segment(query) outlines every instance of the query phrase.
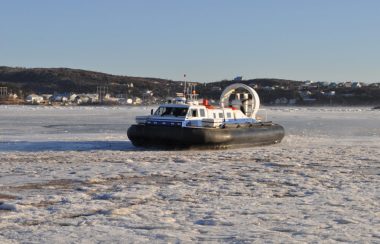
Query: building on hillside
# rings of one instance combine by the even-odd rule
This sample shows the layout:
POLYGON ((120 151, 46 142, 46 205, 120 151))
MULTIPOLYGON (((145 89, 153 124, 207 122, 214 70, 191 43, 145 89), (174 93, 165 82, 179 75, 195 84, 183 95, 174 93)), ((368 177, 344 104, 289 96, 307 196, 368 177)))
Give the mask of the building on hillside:
POLYGON ((273 102, 277 105, 284 105, 288 104, 288 99, 284 97, 280 98, 275 99, 275 102, 273 102))
POLYGON ((42 103, 44 99, 43 98, 43 97, 36 94, 32 94, 28 95, 25 99, 25 102, 29 104, 38 104, 42 103))
POLYGON ((8 87, 0 87, 0 98, 6 98, 8 95, 8 87))
POLYGON ((68 97, 68 98, 71 103, 75 103, 75 102, 78 97, 78 95, 74 93, 72 94, 68 97))
POLYGON ((126 99, 126 104, 131 105, 133 104, 133 100, 131 98, 127 98, 129 99, 126 99))
POLYGON ((133 102, 134 105, 138 105, 142 104, 142 99, 138 97, 135 97, 134 101, 133 102))
POLYGON ((48 101, 46 102, 50 101, 50 98, 54 95, 50 94, 42 94, 41 96, 43 97, 44 101, 48 101))
POLYGON ((69 101, 69 100, 68 96, 61 94, 56 94, 50 97, 50 102, 56 102, 65 103, 69 101))
POLYGON ((352 84, 352 88, 361 88, 362 86, 361 82, 353 82, 352 84))
POLYGON ((343 88, 351 88, 352 86, 352 82, 350 81, 346 81, 348 82, 344 82, 342 85, 343 88))
POLYGON ((107 93, 104 98, 104 100, 103 98, 104 102, 111 103, 119 103, 120 99, 115 97, 111 97, 111 95, 107 93))
POLYGON ((70 98, 70 100, 71 102, 79 105, 80 104, 88 104, 95 103, 99 102, 99 95, 97 94, 73 94, 70 98), (74 95, 76 96, 73 96, 74 95))
POLYGON ((238 76, 234 78, 234 82, 235 81, 239 82, 243 80, 243 76, 238 76))
POLYGON ((256 83, 251 83, 248 85, 254 89, 258 89, 259 87, 260 86, 256 83))
POLYGON ((267 91, 271 91, 275 90, 275 87, 270 86, 266 86, 262 88, 263 90, 267 91))
POLYGON ((15 93, 9 93, 8 96, 9 99, 14 100, 18 98, 18 95, 15 93))

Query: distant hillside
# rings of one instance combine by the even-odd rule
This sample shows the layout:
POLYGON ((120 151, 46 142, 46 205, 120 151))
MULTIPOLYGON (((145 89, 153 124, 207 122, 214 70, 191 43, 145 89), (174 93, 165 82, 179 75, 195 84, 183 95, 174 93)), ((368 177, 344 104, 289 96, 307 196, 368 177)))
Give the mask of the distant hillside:
MULTIPOLYGON (((8 92, 16 93, 21 98, 25 98, 26 95, 33 93, 42 94, 65 93, 96 93, 98 86, 107 87, 107 92, 114 96, 122 95, 127 98, 140 97, 146 102, 159 102, 163 99, 169 96, 174 96, 176 92, 183 92, 183 81, 175 81, 163 79, 112 75, 98 72, 77 69, 61 68, 24 68, 0 66, 0 86, 8 87, 8 92)), ((223 89, 232 83, 239 82, 246 84, 256 89, 263 104, 290 104, 341 105, 380 105, 380 83, 370 85, 357 87, 347 86, 341 83, 334 87, 329 86, 327 87, 322 84, 314 83, 306 87, 304 82, 291 80, 263 78, 237 81, 235 80, 226 80, 208 83, 197 83, 196 90, 203 98, 218 99, 223 89)))
MULTIPOLYGON (((97 86, 107 86, 109 92, 114 95, 119 93, 134 96, 141 96, 148 90, 152 91, 155 96, 163 97, 172 96, 177 92, 183 91, 182 82, 163 79, 122 76, 113 75, 97 72, 77 69, 61 68, 17 68, 0 66, 0 86, 6 86, 12 91, 21 95, 31 93, 52 93, 56 92, 61 93, 65 92, 88 93, 95 93, 97 90, 97 86)), ((226 81, 215 82, 204 84, 199 82, 196 89, 204 96, 210 98, 218 98, 221 92, 220 90, 232 83, 237 82, 232 80, 226 81)), ((256 79, 254 80, 246 80, 240 82, 250 85, 255 84, 261 87, 270 86, 293 86, 299 82, 287 80, 275 79, 256 79)))
POLYGON ((20 94, 21 90, 23 94, 32 93, 52 93, 56 92, 61 93, 65 92, 88 93, 96 93, 98 86, 107 86, 110 93, 130 93, 135 96, 141 96, 146 90, 150 90, 155 94, 159 94, 168 95, 170 89, 175 89, 181 85, 181 83, 169 80, 154 78, 148 78, 112 75, 103 73, 77 69, 61 68, 15 68, 2 66, 0 69, 0 86, 6 86, 14 92, 20 94))

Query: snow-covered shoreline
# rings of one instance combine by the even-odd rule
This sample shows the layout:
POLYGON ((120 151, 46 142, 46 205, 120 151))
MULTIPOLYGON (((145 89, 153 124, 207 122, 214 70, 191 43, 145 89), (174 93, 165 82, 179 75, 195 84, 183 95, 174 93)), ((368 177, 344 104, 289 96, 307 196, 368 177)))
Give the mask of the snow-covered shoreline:
MULTIPOLYGON (((364 107, 324 107, 316 108, 294 107, 271 107, 267 109, 269 119, 284 125, 287 132, 283 142, 273 146, 225 150, 179 151, 137 150, 128 141, 126 130, 140 111, 130 107, 102 107, 42 108, 26 106, 14 107, 0 106, 0 203, 0 243, 11 242, 90 242, 103 241, 119 243, 156 241, 161 242, 253 242, 319 242, 323 241, 340 242, 380 242, 380 113, 364 107)), ((149 113, 148 107, 142 113, 149 113)))

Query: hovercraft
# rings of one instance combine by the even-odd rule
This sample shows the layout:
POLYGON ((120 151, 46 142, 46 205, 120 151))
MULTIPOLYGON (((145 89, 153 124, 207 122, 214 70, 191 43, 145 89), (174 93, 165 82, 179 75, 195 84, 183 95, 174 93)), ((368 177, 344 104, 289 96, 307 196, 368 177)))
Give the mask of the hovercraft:
POLYGON ((256 146, 273 144, 281 142, 284 135, 284 129, 281 125, 273 123, 270 121, 263 121, 257 114, 259 110, 260 104, 259 96, 254 89, 244 84, 237 83, 229 86, 222 92, 220 99, 220 106, 216 107, 209 104, 208 100, 204 99, 200 103, 194 89, 189 92, 185 92, 175 99, 170 99, 164 104, 160 105, 156 111, 149 116, 136 116, 136 122, 128 129, 127 134, 133 145, 139 147, 193 148, 222 148, 256 146))

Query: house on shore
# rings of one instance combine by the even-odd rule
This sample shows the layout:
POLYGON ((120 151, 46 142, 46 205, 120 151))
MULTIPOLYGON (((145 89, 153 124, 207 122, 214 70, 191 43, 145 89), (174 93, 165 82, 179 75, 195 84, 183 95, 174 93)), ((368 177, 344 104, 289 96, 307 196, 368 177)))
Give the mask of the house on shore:
POLYGON ((32 94, 28 95, 25 99, 25 102, 28 104, 39 104, 43 102, 44 100, 45 99, 41 96, 36 94, 32 94))

